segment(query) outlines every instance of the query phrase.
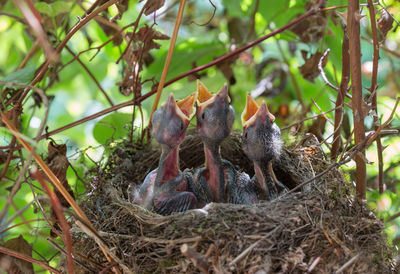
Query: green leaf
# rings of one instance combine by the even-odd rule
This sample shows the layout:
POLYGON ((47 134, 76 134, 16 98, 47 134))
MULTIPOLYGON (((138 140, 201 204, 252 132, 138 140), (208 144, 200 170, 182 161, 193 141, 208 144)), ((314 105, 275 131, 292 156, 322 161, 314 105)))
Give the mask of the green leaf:
POLYGON ((42 14, 49 15, 47 16, 54 17, 62 13, 67 13, 70 9, 70 4, 63 1, 57 1, 50 4, 43 2, 39 2, 35 3, 35 8, 42 14))
MULTIPOLYGON (((29 84, 33 78, 34 76, 35 70, 35 66, 30 66, 16 71, 8 75, 2 79, 1 80, 1 81, 14 83, 23 84, 29 84)), ((10 88, 17 89, 18 87, 6 85, 6 86, 10 88)), ((0 84, 0 88, 4 85, 0 84)))
POLYGON ((101 144, 105 144, 110 138, 117 139, 127 136, 128 131, 125 127, 126 124, 130 122, 132 118, 132 114, 120 113, 114 113, 105 117, 96 124, 93 130, 93 135, 97 142, 101 144))
POLYGON ((51 4, 49 4, 45 2, 37 2, 33 5, 35 5, 35 7, 39 13, 49 15, 47 16, 52 16, 52 9, 50 5, 51 4))

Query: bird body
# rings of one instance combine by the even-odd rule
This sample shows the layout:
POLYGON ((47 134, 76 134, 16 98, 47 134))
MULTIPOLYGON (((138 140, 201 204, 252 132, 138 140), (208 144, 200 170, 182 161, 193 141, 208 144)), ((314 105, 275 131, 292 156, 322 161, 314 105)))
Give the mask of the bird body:
POLYGON ((228 95, 228 91, 226 83, 217 94, 212 94, 199 80, 197 83, 197 91, 198 95, 196 116, 197 118, 197 130, 202 139, 204 144, 205 160, 204 167, 197 169, 194 173, 194 183, 191 188, 198 198, 200 203, 205 204, 211 202, 227 202, 227 190, 230 186, 236 175, 236 171, 231 163, 221 158, 220 151, 220 147, 221 143, 230 133, 233 125, 235 114, 233 109, 230 105, 230 99, 228 95))
POLYGON ((242 136, 243 149, 246 155, 253 161, 254 166, 255 176, 249 182, 248 187, 249 191, 248 193, 253 199, 262 200, 270 200, 274 199, 281 193, 288 189, 274 177, 272 166, 272 160, 280 155, 281 148, 280 129, 274 122, 275 118, 268 110, 264 101, 260 107, 248 93, 246 100, 246 107, 242 114, 243 133, 242 136))

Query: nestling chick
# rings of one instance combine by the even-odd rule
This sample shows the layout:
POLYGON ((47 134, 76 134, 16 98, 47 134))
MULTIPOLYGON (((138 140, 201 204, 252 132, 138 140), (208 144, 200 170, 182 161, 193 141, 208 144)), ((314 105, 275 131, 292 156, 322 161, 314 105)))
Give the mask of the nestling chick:
POLYGON ((279 157, 281 149, 280 129, 274 122, 275 118, 268 110, 268 109, 264 101, 260 107, 249 94, 247 94, 245 111, 244 109, 242 116, 243 133, 242 135, 243 149, 248 158, 254 162, 255 178, 252 179, 251 187, 256 192, 259 199, 271 200, 275 198, 283 191, 287 190, 286 186, 277 181, 273 173, 271 161, 275 158, 279 157))
POLYGON ((211 202, 227 202, 227 190, 236 176, 236 170, 230 162, 222 159, 220 153, 220 144, 231 132, 235 116, 234 110, 230 105, 230 99, 228 95, 228 89, 226 83, 217 94, 213 94, 198 80, 197 85, 198 98, 197 103, 197 130, 204 143, 205 159, 204 167, 195 171, 194 178, 194 185, 190 188, 196 195, 201 205, 211 202))
POLYGON ((179 166, 179 145, 183 139, 190 120, 194 115, 195 110, 194 105, 197 98, 197 92, 184 99, 176 102, 172 93, 167 100, 154 114, 152 121, 153 126, 152 131, 154 138, 163 146, 158 168, 152 171, 148 174, 135 197, 134 202, 148 209, 163 215, 168 215, 174 212, 180 212, 197 207, 197 200, 194 194, 187 191, 187 186, 192 179, 190 174, 180 171, 179 166))

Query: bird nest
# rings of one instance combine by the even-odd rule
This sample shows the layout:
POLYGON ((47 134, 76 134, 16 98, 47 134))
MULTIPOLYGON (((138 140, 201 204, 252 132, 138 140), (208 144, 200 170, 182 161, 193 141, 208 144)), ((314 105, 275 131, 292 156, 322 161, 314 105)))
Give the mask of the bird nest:
MULTIPOLYGON (((122 142, 111 145, 112 151, 105 166, 92 171, 92 187, 81 206, 100 234, 88 238, 77 225, 72 229, 75 249, 97 263, 84 267, 83 272, 98 272, 107 262, 98 244, 102 245, 119 265, 123 272, 177 272, 254 273, 331 273, 339 270, 348 273, 393 273, 392 252, 383 233, 383 224, 363 203, 355 201, 352 186, 345 180, 338 169, 333 169, 304 189, 275 200, 254 205, 210 204, 204 208, 166 216, 157 215, 131 203, 132 188, 141 184, 146 174, 157 166, 160 149, 155 145, 138 146, 122 142)), ((326 169, 329 164, 318 146, 293 146, 284 149, 280 159, 274 162, 274 169, 278 178, 292 188, 326 169)), ((180 155, 181 169, 201 166, 204 160, 202 143, 197 135, 189 134, 181 145, 180 155)), ((241 150, 239 137, 234 135, 223 142, 221 156, 252 176, 252 165, 241 150)))

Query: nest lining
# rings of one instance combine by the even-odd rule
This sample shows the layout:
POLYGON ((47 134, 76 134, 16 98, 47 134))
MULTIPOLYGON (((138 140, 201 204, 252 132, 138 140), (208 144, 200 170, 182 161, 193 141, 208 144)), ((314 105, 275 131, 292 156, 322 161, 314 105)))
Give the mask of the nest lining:
MULTIPOLYGON (((92 173, 94 189, 90 191, 91 196, 80 204, 107 245, 117 256, 127 269, 137 272, 182 272, 195 273, 209 271, 217 273, 233 272, 266 273, 330 273, 345 267, 345 273, 389 273, 393 271, 391 248, 387 245, 381 221, 361 203, 353 200, 352 189, 338 170, 332 170, 305 190, 272 201, 250 206, 212 203, 200 210, 193 210, 169 216, 161 216, 147 211, 131 203, 132 186, 139 186, 148 172, 157 167, 160 151, 158 147, 151 145, 139 147, 120 142, 113 150, 105 167, 100 167, 92 173), (190 251, 182 253, 182 245, 190 251)), ((324 170, 328 164, 320 151, 294 147, 283 150, 282 157, 273 164, 278 178, 292 187, 324 170)), ((201 166, 204 161, 203 146, 198 136, 189 134, 181 145, 180 158, 181 169, 201 166)), ((222 145, 222 156, 251 175, 253 166, 241 150, 239 137, 235 134, 222 145)), ((107 263, 97 244, 75 228, 74 245, 76 250, 103 265, 107 263)), ((93 272, 100 271, 91 265, 93 272)))

